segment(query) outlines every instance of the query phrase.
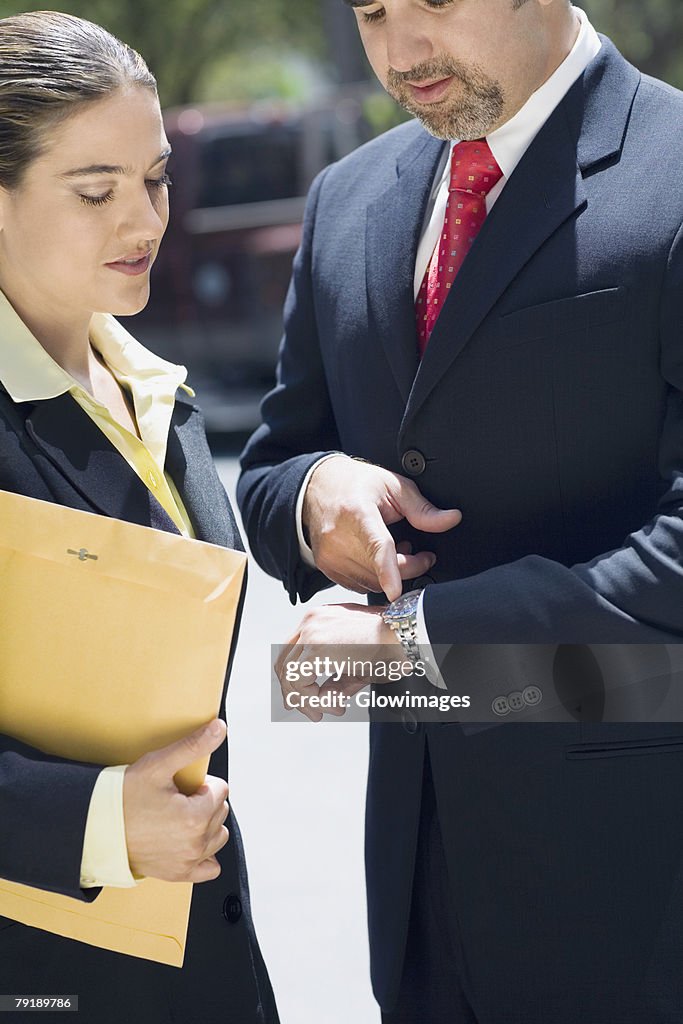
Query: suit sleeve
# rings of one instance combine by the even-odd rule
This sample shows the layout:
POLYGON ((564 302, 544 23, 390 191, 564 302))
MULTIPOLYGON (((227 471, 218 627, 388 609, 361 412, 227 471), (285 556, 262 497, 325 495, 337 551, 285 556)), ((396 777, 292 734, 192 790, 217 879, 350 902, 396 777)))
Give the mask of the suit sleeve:
POLYGON ((0 877, 88 902, 93 901, 101 890, 97 888, 82 889, 80 883, 80 870, 86 821, 92 792, 102 768, 95 765, 52 757, 7 736, 0 735, 0 877))
POLYGON ((265 571, 282 581, 293 604, 298 596, 304 601, 320 590, 333 584, 322 573, 306 565, 300 553, 295 514, 298 494, 309 469, 324 455, 338 451, 340 447, 320 352, 312 287, 312 247, 318 198, 326 170, 312 184, 305 213, 301 246, 294 260, 293 273, 284 309, 284 334, 280 348, 276 386, 265 398, 261 408, 262 424, 249 441, 241 457, 242 472, 237 487, 238 502, 254 557, 265 571), (318 448, 310 452, 312 438, 318 448))
POLYGON ((468 578, 429 586, 425 591, 424 610, 430 639, 433 644, 533 643, 680 643, 683 638, 683 231, 681 227, 670 250, 660 306, 661 372, 669 390, 659 446, 659 469, 664 490, 652 519, 624 539, 621 546, 571 568, 539 556, 529 556, 491 569, 468 578))

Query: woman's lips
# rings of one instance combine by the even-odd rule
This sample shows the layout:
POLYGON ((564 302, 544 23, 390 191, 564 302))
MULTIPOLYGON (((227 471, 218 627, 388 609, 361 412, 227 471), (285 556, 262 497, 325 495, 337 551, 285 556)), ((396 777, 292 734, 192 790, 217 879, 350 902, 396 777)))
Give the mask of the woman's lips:
POLYGON ((151 250, 149 253, 135 260, 129 261, 117 261, 105 264, 109 268, 129 276, 136 276, 145 273, 150 267, 152 255, 151 250))
POLYGON ((442 99, 448 90, 453 80, 453 75, 436 82, 422 86, 413 84, 407 84, 411 97, 419 103, 435 103, 442 99))

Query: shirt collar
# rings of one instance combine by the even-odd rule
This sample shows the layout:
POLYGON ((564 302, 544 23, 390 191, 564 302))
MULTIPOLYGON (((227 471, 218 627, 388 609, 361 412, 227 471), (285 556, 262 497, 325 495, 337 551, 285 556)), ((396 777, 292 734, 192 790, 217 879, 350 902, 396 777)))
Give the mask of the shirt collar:
MULTIPOLYGON (((83 390, 82 385, 77 381, 52 358, 20 318, 5 295, 0 290, 0 381, 14 402, 33 402, 51 399, 76 389, 83 390)), ((93 346, 101 355, 117 376, 147 383, 150 388, 154 388, 155 383, 164 384, 166 389, 173 383, 193 395, 192 390, 185 385, 187 371, 185 367, 173 364, 153 354, 138 342, 109 314, 95 313, 91 320, 90 335, 93 346)))
POLYGON ((580 23, 579 33, 572 49, 565 59, 543 85, 532 94, 523 106, 513 117, 486 138, 495 158, 505 177, 509 178, 527 149, 546 121, 601 48, 601 41, 585 13, 574 6, 574 12, 580 23))
MULTIPOLYGON (((576 7, 572 8, 580 24, 579 33, 571 51, 551 76, 529 98, 523 106, 511 119, 487 136, 487 142, 505 178, 509 178, 529 146, 544 124, 574 83, 601 49, 602 43, 584 11, 576 7)), ((450 159, 446 157, 442 174, 437 174, 438 180, 435 184, 435 193, 450 173, 450 159)), ((448 157, 459 140, 454 140, 448 153, 448 157)))

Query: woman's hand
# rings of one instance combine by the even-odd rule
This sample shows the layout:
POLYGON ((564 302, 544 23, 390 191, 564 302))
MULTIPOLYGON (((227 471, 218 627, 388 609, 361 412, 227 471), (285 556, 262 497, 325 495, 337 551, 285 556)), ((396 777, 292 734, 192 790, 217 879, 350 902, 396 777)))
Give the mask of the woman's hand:
POLYGON ((153 877, 174 882, 204 882, 218 877, 221 869, 215 854, 228 842, 229 834, 224 825, 229 813, 227 783, 222 779, 207 775, 203 784, 190 796, 184 795, 175 784, 174 776, 179 770, 212 753, 226 738, 226 724, 218 719, 164 748, 145 754, 125 770, 123 792, 125 828, 130 868, 134 875, 153 877))

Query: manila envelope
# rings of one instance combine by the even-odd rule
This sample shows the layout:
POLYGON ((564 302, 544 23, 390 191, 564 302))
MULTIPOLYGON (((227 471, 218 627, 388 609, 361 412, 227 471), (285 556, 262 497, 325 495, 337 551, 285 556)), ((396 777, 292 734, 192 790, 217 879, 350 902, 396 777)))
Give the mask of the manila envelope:
MULTIPOLYGON (((223 547, 6 492, 0 494, 0 731, 55 756, 103 765, 129 764, 143 754, 177 740, 217 715, 246 566, 246 555, 223 547)), ((182 967, 193 885, 146 878, 134 888, 105 887, 92 903, 0 879, 0 914, 25 924, 108 949, 182 967)), ((202 784, 209 758, 183 769, 176 777, 177 786, 188 794, 202 784)))

